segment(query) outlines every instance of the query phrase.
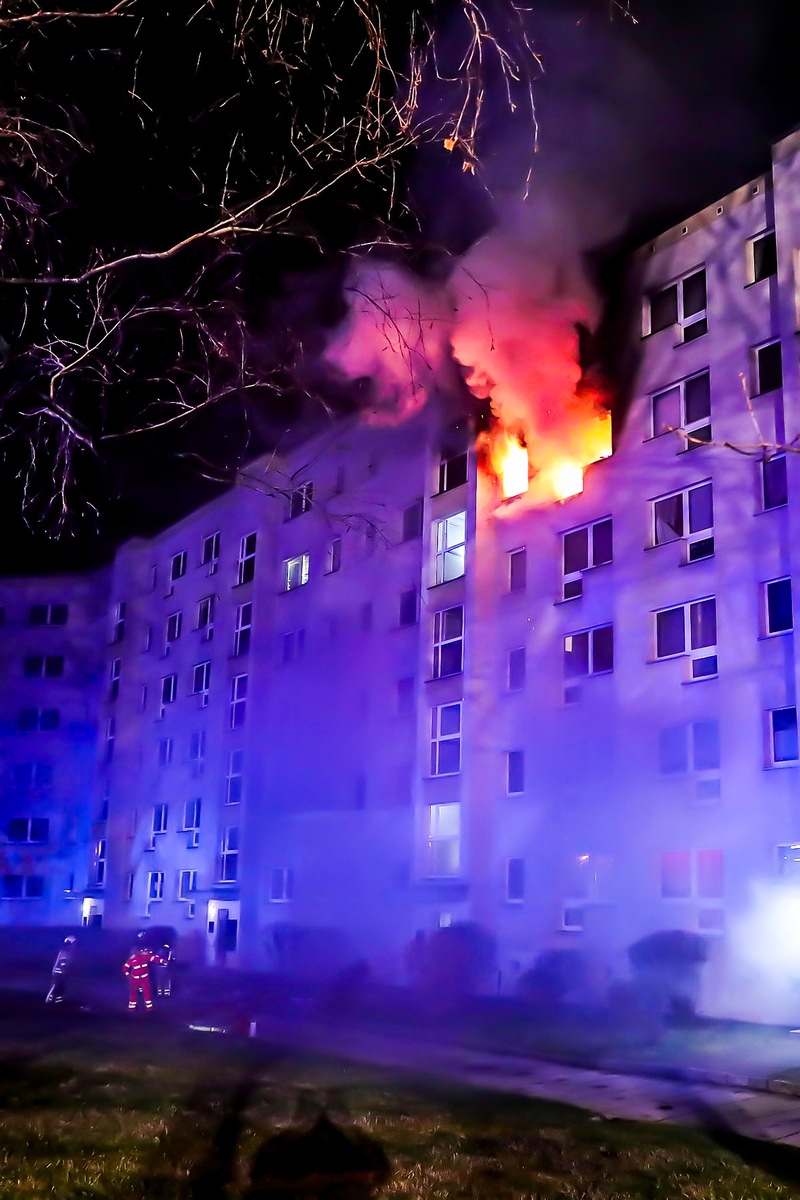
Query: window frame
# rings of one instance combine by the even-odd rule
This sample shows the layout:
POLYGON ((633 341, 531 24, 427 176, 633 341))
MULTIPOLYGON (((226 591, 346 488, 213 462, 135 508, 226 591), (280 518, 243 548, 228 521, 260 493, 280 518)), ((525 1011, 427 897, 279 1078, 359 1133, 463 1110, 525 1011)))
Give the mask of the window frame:
POLYGON ((564 660, 563 676, 565 686, 573 685, 581 680, 597 676, 613 674, 615 666, 614 622, 604 622, 598 625, 565 634, 563 640, 563 650, 564 660), (587 671, 568 671, 569 661, 566 656, 574 651, 567 643, 573 639, 587 637, 587 651, 586 655, 587 671), (597 653, 595 643, 598 634, 606 630, 611 630, 611 651, 612 663, 611 667, 595 668, 595 660, 597 653))
POLYGON ((282 592, 287 593, 294 591, 308 584, 310 572, 310 557, 308 551, 298 555, 292 556, 283 560, 282 571, 282 592))
POLYGON ((463 603, 433 612, 432 629, 432 640, 431 679, 443 679, 462 674, 464 669, 465 615, 463 603), (448 648, 458 646, 458 666, 452 670, 442 671, 442 655, 449 655, 448 648), (449 636, 447 629, 447 618, 456 613, 460 613, 460 629, 457 636, 449 636))
MULTIPOLYGON (((782 389, 784 385, 785 373, 783 367, 782 338, 772 338, 751 348, 751 387, 753 398, 768 395, 772 392, 782 389), (778 348, 777 357, 779 381, 770 383, 768 387, 762 386, 762 374, 764 370, 761 357, 764 352, 772 349, 774 347, 778 348)), ((775 369, 773 365, 770 369, 775 369)))
POLYGON ((797 712, 797 705, 785 705, 767 710, 767 757, 766 765, 768 769, 780 769, 798 765, 800 761, 800 737, 798 733, 797 712), (786 730, 777 731, 775 727, 775 718, 778 713, 794 713, 794 748, 795 752, 793 757, 779 757, 776 751, 776 734, 780 732, 785 734, 786 730))
POLYGON ((174 584, 178 579, 182 578, 186 575, 187 563, 187 554, 186 550, 181 550, 170 557, 169 583, 174 584))
POLYGON ((292 867, 272 867, 270 871, 269 903, 290 903, 294 898, 294 871, 292 867), (276 888, 276 881, 280 881, 280 886, 276 888))
MULTIPOLYGON (((775 511, 788 505, 788 486, 787 457, 785 453, 777 453, 760 459, 760 473, 762 508, 763 512, 775 511), (782 498, 773 503, 767 504, 767 471, 776 469, 776 464, 781 464, 780 479, 782 498)), ((775 486, 774 482, 771 486, 775 486)))
POLYGON ((668 329, 679 330, 680 344, 685 344, 705 335, 708 330, 708 280, 705 262, 682 274, 676 279, 647 294, 644 307, 645 319, 643 323, 643 337, 649 337, 668 329), (664 295, 674 287, 676 290, 676 320, 653 329, 652 314, 652 303, 654 298, 664 295), (685 314, 685 283, 701 273, 704 277, 705 305, 695 313, 685 314), (687 331, 703 325, 703 328, 687 337, 687 331))
POLYGON ((431 778, 438 778, 459 775, 462 769, 463 749, 462 743, 463 731, 463 700, 459 700, 431 706, 430 743, 430 754, 429 761, 431 778), (440 769, 441 763, 441 746, 454 742, 458 745, 458 765, 456 769, 444 771, 440 769), (454 709, 458 711, 458 729, 454 732, 442 733, 442 718, 444 710, 454 709))
POLYGON ((293 520, 311 510, 313 502, 313 481, 306 481, 291 490, 287 497, 286 521, 293 520))
POLYGON ((242 673, 232 676, 229 706, 229 728, 233 730, 242 728, 246 718, 248 691, 248 673, 242 673))
POLYGON ((224 826, 221 839, 219 861, 219 883, 235 884, 239 882, 239 826, 224 826))
POLYGON ((461 872, 461 847, 462 835, 461 804, 457 801, 428 805, 426 815, 426 855, 425 860, 427 878, 457 878, 461 872), (444 818, 445 810, 448 810, 447 816, 455 817, 455 833, 448 827, 444 818), (454 858, 451 864, 444 861, 449 858, 454 848, 454 858), (440 869, 443 865, 447 869, 440 869))
POLYGON ((682 442, 681 452, 687 452, 711 442, 713 437, 713 410, 710 375, 710 367, 705 367, 650 393, 649 399, 650 415, 649 435, 645 440, 654 439, 672 434, 678 434, 682 442), (708 391, 709 395, 708 414, 689 422, 687 414, 686 385, 704 376, 708 376, 708 391), (657 431, 655 417, 656 401, 659 397, 664 396, 677 388, 679 395, 679 424, 673 427, 657 431), (699 436, 707 431, 708 436, 699 436))
POLYGON ((244 535, 240 539, 239 550, 237 561, 236 586, 240 586, 252 582, 255 576, 255 567, 257 548, 257 530, 244 535))
POLYGON ((517 856, 512 856, 504 858, 504 902, 508 904, 521 905, 525 903, 526 880, 525 859, 517 856), (519 864, 520 879, 516 881, 517 885, 513 890, 515 894, 512 894, 512 864, 519 864))
MULTIPOLYGON (((467 536, 467 510, 463 509, 440 518, 435 519, 433 524, 434 570, 434 584, 439 585, 465 577, 467 536), (459 540, 451 540, 451 527, 453 522, 463 523, 463 537, 459 540), (461 567, 454 573, 450 573, 450 562, 454 562, 461 567)), ((457 525, 454 538, 459 536, 457 525)))
POLYGON ((221 535, 219 530, 211 534, 203 536, 201 546, 201 560, 200 565, 207 567, 206 575, 211 576, 218 572, 219 566, 221 535))
POLYGON ((594 570, 601 566, 611 565, 613 561, 613 517, 608 515, 561 532, 562 599, 566 600, 580 598, 583 594, 583 574, 590 570, 594 570), (566 540, 570 537, 586 531, 586 565, 573 571, 567 572, 566 540), (595 530, 605 525, 610 525, 610 538, 611 552, 609 558, 597 560, 597 548, 595 544, 595 530))
POLYGON ((211 667, 211 660, 204 660, 204 661, 194 664, 192 670, 192 687, 191 694, 201 696, 201 707, 207 707, 209 702, 211 667))
POLYGON ((526 789, 525 770, 525 749, 517 749, 505 751, 506 768, 505 772, 506 780, 505 795, 510 796, 524 795, 526 789), (512 788, 512 782, 520 784, 512 788), (518 773, 519 777, 515 780, 513 776, 518 773))
POLYGON ((712 479, 706 479, 658 496, 649 501, 650 509, 650 547, 655 548, 665 545, 681 543, 684 563, 702 561, 713 556, 715 552, 713 484, 712 479), (671 537, 659 539, 659 530, 657 510, 658 505, 679 497, 681 502, 681 518, 682 532, 671 537), (705 528, 691 531, 691 494, 705 488, 710 488, 711 524, 705 528), (700 553, 704 542, 711 542, 711 549, 706 553, 700 553), (693 547, 701 547, 697 551, 693 551, 693 547))
POLYGON ((653 644, 654 650, 653 661, 667 661, 685 657, 690 663, 690 682, 696 682, 706 679, 715 678, 719 675, 718 652, 719 625, 717 615, 716 595, 712 595, 655 610, 653 614, 653 644), (663 614, 683 610, 683 649, 665 654, 658 654, 658 620, 663 614), (706 604, 710 602, 714 603, 714 616, 715 638, 713 645, 695 647, 691 646, 692 634, 692 611, 695 606, 706 604), (695 663, 715 659, 715 669, 707 673, 696 672, 695 663))
POLYGON ((243 800, 244 786, 244 748, 239 748, 229 749, 226 765, 224 806, 240 804, 243 800), (232 799, 232 793, 238 790, 238 794, 232 799), (234 788, 234 781, 239 781, 234 788))
POLYGON ((769 580, 761 584, 762 604, 762 636, 766 638, 778 637, 794 631, 793 597, 792 578, 788 575, 769 580), (789 584, 788 598, 789 602, 790 623, 782 628, 771 628, 770 607, 770 590, 781 584, 789 584))

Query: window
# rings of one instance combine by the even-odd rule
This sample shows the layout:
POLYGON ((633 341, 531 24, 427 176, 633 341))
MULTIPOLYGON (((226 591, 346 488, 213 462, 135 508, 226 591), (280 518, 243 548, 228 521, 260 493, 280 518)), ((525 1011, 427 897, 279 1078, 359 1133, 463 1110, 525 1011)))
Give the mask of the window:
POLYGON ((152 644, 152 639, 153 627, 150 623, 143 627, 142 652, 145 653, 150 651, 152 644))
MULTIPOLYGON (((116 604, 113 617, 112 634, 112 643, 117 644, 123 640, 125 630, 126 614, 126 602, 123 601, 116 604)), ((149 650, 149 644, 144 648, 149 650)))
POLYGON ((715 719, 666 726, 659 731, 659 769, 662 774, 684 774, 690 772, 718 771, 720 767, 719 725, 715 719))
POLYGON ((684 542, 685 562, 692 562, 709 557, 714 554, 712 482, 707 481, 652 501, 652 544, 656 546, 680 540, 684 542))
POLYGON ((288 499, 287 519, 292 519, 309 511, 312 505, 313 493, 313 483, 307 482, 290 492, 288 499))
POLYGON ((199 730, 191 732, 189 742, 189 761, 196 764, 201 764, 205 761, 206 743, 206 734, 204 730, 199 730))
POLYGON ((505 863, 505 901, 511 903, 523 903, 525 894, 525 863, 523 858, 508 858, 505 863))
POLYGON ((566 636, 564 640, 564 669, 565 679, 569 680, 612 671, 614 664, 613 625, 606 625, 566 636))
POLYGON ((282 665, 289 665, 298 661, 302 658, 304 649, 305 639, 305 629, 296 629, 283 633, 281 640, 281 661, 282 665))
POLYGON ((161 683, 161 705, 164 706, 174 702, 177 697, 177 674, 172 674, 162 678, 161 683))
POLYGON ((666 432, 679 430, 684 434, 682 449, 689 450, 711 441, 711 408, 710 373, 706 370, 657 393, 652 396, 652 435, 656 437, 666 432))
POLYGON ((140 710, 145 712, 147 705, 147 701, 148 689, 147 684, 143 684, 141 688, 140 701, 140 710))
POLYGON ((244 751, 239 749, 229 751, 225 783, 225 805, 241 803, 243 793, 243 775, 244 751))
POLYGON ((525 789, 525 775, 524 750, 513 750, 506 753, 506 791, 509 795, 522 793, 525 789))
POLYGON ((292 591, 308 583, 309 575, 309 554, 303 554, 283 561, 283 591, 292 591))
POLYGON ((656 659, 662 659, 688 654, 690 661, 690 679, 699 679, 714 676, 718 673, 717 645, 716 603, 713 597, 659 611, 655 614, 656 632, 656 659))
POLYGON ((665 288, 648 296, 646 305, 644 335, 652 334, 677 325, 681 342, 693 341, 707 332, 707 318, 706 309, 707 301, 705 268, 701 267, 665 288))
POLYGON ((521 690, 525 685, 526 675, 526 651, 524 647, 512 648, 508 653, 508 689, 511 691, 521 690))
POLYGON ((326 551, 326 558, 325 573, 329 574, 340 571, 341 566, 342 538, 338 537, 331 540, 328 544, 326 551))
POLYGON ((24 676, 31 678, 56 678, 63 676, 64 666, 64 657, 59 655, 35 655, 25 657, 23 661, 24 676))
POLYGON ((398 680, 396 687, 397 712, 401 715, 406 715, 414 712, 415 691, 416 681, 413 676, 403 678, 398 680))
POLYGON ((93 871, 93 882, 95 887, 104 887, 106 876, 107 844, 106 839, 101 839, 96 842, 95 849, 93 871))
POLYGON ((126 874, 123 898, 126 901, 132 901, 133 897, 134 881, 134 873, 130 872, 126 874))
POLYGON ((63 626, 67 624, 68 618, 68 605, 59 603, 53 604, 37 604, 29 607, 29 625, 34 626, 63 626))
POLYGON ((237 882, 238 872, 239 834, 238 827, 229 827, 224 830, 221 848, 220 863, 220 882, 237 882))
POLYGON ((107 764, 112 761, 115 747, 116 718, 112 716, 106 719, 104 734, 104 746, 103 761, 107 764))
POLYGON ((18 764, 13 767, 13 782, 14 790, 23 792, 33 789, 46 788, 51 786, 53 781, 53 769, 50 763, 38 761, 18 764))
POLYGON ((205 661, 197 664, 193 668, 192 685, 192 694, 200 696, 202 707, 207 707, 209 700, 210 677, 211 665, 210 661, 205 661))
POLYGON ((769 711, 769 765, 776 765, 781 763, 798 762, 798 746, 797 713, 795 705, 769 711))
POLYGON ((761 464, 762 478, 763 504, 764 510, 770 510, 787 504, 788 496, 786 461, 785 455, 781 454, 762 460, 761 464))
POLYGON ((176 641, 180 637, 182 628, 182 612, 176 612, 167 617, 166 628, 166 640, 167 646, 172 642, 176 641))
POLYGON ((465 483, 467 479, 468 456, 466 452, 447 458, 443 456, 440 462, 438 478, 438 493, 449 491, 465 483))
POLYGON ((169 579, 171 583, 176 581, 184 576, 186 572, 187 558, 186 551, 181 551, 172 556, 170 562, 170 566, 169 579))
POLYGON ((435 522, 434 529, 435 559, 435 583, 440 584, 463 576, 465 569, 466 512, 462 511, 435 522))
POLYGON ((723 852, 719 850, 684 850, 661 853, 661 899, 721 899, 724 894, 724 873, 723 852))
POLYGON ((10 818, 7 825, 7 837, 9 842, 16 843, 46 843, 49 839, 49 818, 10 818))
POLYGON ((507 555, 508 565, 508 592, 515 592, 524 591, 526 586, 526 551, 524 547, 513 551, 507 555))
POLYGON ((27 708, 20 711, 18 718, 18 728, 20 732, 39 732, 56 730, 60 723, 60 715, 59 710, 50 708, 27 708))
POLYGON ((270 875, 270 902, 277 903, 283 903, 291 901, 293 897, 294 887, 293 873, 292 868, 286 867, 272 868, 270 875))
POLYGON ((764 633, 769 635, 787 632, 793 629, 792 581, 788 577, 767 582, 763 585, 764 603, 764 633))
POLYGON ((430 767, 431 775, 435 776, 459 773, 461 766, 461 732, 462 706, 460 702, 433 707, 431 714, 431 746, 430 767))
POLYGON ((242 537, 240 541, 239 554, 237 562, 237 586, 250 582, 254 579, 257 537, 255 532, 242 537))
POLYGON ((152 816, 152 832, 153 836, 161 835, 167 833, 168 819, 168 806, 165 802, 154 806, 152 816))
POLYGON ((775 341, 755 348, 752 352, 753 378, 752 376, 753 395, 760 395, 780 388, 783 382, 782 367, 782 354, 780 341, 775 341))
POLYGON ((213 632, 214 612, 214 608, 215 596, 206 596, 198 602, 196 629, 204 631, 204 640, 210 640, 213 632))
POLYGON ((460 804, 456 803, 430 805, 428 812, 427 853, 427 874, 433 877, 445 877, 457 875, 460 867, 460 804))
POLYGON ((197 832, 200 828, 201 806, 201 798, 196 798, 186 802, 184 806, 183 823, 182 827, 184 832, 197 832))
POLYGON ((237 729, 242 727, 245 721, 248 680, 247 674, 242 674, 233 677, 231 683, 230 718, 229 724, 231 729, 237 729))
POLYGON ((164 885, 165 873, 162 871, 148 872, 148 889, 147 893, 149 901, 162 901, 164 897, 164 885))
POLYGON ((121 659, 116 658, 112 660, 110 667, 109 688, 109 701, 113 702, 117 700, 119 693, 121 674, 121 659))
POLYGON ((174 753, 174 739, 170 737, 159 739, 158 748, 158 757, 159 765, 163 767, 172 764, 174 753))
POLYGON ((207 575, 213 575, 218 571, 220 550, 220 534, 218 531, 203 538, 202 544, 201 565, 207 567, 207 575))
POLYGON ((459 605, 434 614, 433 635, 433 664, 432 677, 436 679, 460 673, 463 668, 464 608, 459 605))
POLYGON ((416 625, 418 618, 418 593, 415 588, 404 591, 400 594, 399 607, 399 625, 402 627, 416 625))
POLYGON ((777 257, 776 236, 774 231, 769 231, 749 240, 748 245, 749 252, 748 273, 750 282, 759 282, 777 273, 777 257))
POLYGON ((423 501, 420 497, 411 504, 403 509, 402 518, 402 541, 405 542, 416 539, 422 535, 423 523, 423 501))
POLYGON ((179 871, 178 886, 178 900, 192 902, 196 897, 198 874, 197 870, 188 870, 184 869, 179 871))
POLYGON ((613 545, 612 518, 606 518, 563 534, 562 544, 563 584, 563 599, 579 598, 583 593, 582 573, 591 568, 610 563, 613 557, 613 545))
POLYGON ((567 856, 562 868, 562 887, 565 898, 562 909, 561 928, 566 931, 580 932, 584 930, 587 906, 598 903, 608 897, 608 883, 611 871, 611 861, 608 856, 588 853, 581 853, 567 856))
POLYGON ((41 898, 44 894, 44 876, 35 875, 5 874, 0 879, 0 883, 2 887, 2 899, 26 899, 41 898))

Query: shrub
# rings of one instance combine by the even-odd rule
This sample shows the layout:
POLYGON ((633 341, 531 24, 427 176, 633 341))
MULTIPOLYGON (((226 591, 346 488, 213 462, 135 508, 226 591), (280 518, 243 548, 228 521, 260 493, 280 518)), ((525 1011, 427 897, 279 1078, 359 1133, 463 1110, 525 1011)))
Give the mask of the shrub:
POLYGON ((462 997, 476 993, 489 982, 495 963, 495 939, 475 922, 458 922, 422 936, 417 936, 408 948, 407 964, 411 985, 446 998, 462 997))
POLYGON ((542 951, 530 969, 521 975, 517 985, 519 994, 526 999, 544 1006, 555 1006, 561 1003, 569 996, 585 989, 588 977, 588 965, 586 956, 576 949, 556 948, 542 951))
POLYGON ((661 930, 647 936, 629 947, 628 954, 633 971, 634 983, 643 1002, 653 1011, 662 1016, 668 1016, 687 1021, 694 1018, 699 993, 701 970, 708 956, 707 942, 698 934, 682 930, 661 930))

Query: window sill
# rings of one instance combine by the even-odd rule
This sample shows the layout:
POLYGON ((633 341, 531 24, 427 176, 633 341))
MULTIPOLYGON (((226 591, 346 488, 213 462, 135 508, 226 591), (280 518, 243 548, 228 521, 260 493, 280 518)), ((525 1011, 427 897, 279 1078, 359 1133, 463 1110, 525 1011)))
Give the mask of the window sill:
POLYGON ((463 675, 463 667, 457 671, 451 672, 437 676, 430 676, 423 680, 423 684, 429 684, 456 678, 463 675))
POLYGON ((457 576, 452 579, 434 583, 428 586, 428 591, 431 591, 437 588, 445 587, 451 584, 456 583, 465 578, 465 572, 464 574, 457 576))
POLYGON ((719 678, 719 672, 715 672, 717 673, 686 679, 681 681, 681 686, 692 686, 692 685, 704 683, 711 680, 715 680, 719 678))
POLYGON ((767 771, 782 770, 789 768, 796 768, 800 766, 800 759, 796 759, 794 760, 790 760, 778 762, 766 763, 763 769, 767 771))
POLYGON ((794 628, 772 632, 758 634, 757 641, 764 642, 787 636, 793 634, 794 628))
POLYGON ((423 779, 428 780, 435 780, 445 778, 458 778, 461 774, 461 768, 457 771, 435 775, 430 774, 423 776, 423 779))
POLYGON ((583 598, 583 593, 570 597, 562 597, 557 599, 553 602, 555 606, 559 606, 574 603, 574 602, 583 598))
POLYGON ((775 505, 769 508, 763 508, 755 510, 753 515, 756 516, 788 509, 788 498, 787 501, 775 505))

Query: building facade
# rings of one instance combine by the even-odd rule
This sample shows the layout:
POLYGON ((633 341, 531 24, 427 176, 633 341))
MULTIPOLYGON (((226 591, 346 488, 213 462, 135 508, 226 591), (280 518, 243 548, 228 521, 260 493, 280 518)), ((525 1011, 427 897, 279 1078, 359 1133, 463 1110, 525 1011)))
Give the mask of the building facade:
POLYGON ((631 331, 638 359, 635 393, 611 456, 587 468, 581 494, 536 508, 522 495, 507 501, 474 450, 474 436, 438 396, 401 427, 383 429, 346 421, 246 470, 231 491, 160 535, 122 546, 109 573, 43 588, 37 581, 4 581, 5 608, 24 614, 1 630, 6 664, 6 763, 7 875, 0 921, 62 920, 65 908, 115 926, 176 925, 210 962, 269 968, 301 930, 318 963, 367 959, 379 977, 402 979, 405 949, 417 931, 474 920, 498 939, 497 987, 508 991, 544 948, 579 945, 621 975, 630 943, 655 929, 684 928, 706 935, 712 947, 704 1001, 707 1011, 780 1020, 797 1018, 800 803, 793 595, 800 515, 798 328, 800 321, 800 134, 775 145, 772 170, 644 246, 633 262, 643 326, 631 331), (61 686, 76 709, 67 739, 38 716, 36 735, 66 782, 44 802, 28 746, 28 709, 46 713, 61 686), (83 614, 74 635, 95 667, 84 676, 50 678, 70 624, 26 622, 25 611, 66 603, 83 614), (14 856, 27 820, 26 852, 51 859, 52 892, 14 856), (105 621, 102 680, 97 682, 94 632, 101 610, 105 621), (60 841, 35 841, 48 814, 60 841), (34 774, 23 806, 15 768, 34 774), (97 750, 78 734, 97 726, 97 750))

